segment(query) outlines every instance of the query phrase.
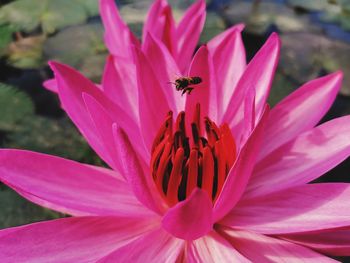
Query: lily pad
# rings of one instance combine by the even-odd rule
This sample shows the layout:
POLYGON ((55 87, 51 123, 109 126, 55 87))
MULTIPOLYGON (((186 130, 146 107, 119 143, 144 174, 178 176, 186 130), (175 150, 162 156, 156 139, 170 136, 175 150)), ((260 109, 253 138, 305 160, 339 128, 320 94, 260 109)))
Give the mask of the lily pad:
POLYGON ((340 25, 344 30, 349 31, 350 31, 350 3, 341 1, 337 2, 325 10, 320 17, 322 21, 336 23, 340 25))
POLYGON ((273 83, 270 94, 268 100, 268 104, 269 102, 270 106, 274 106, 284 98, 294 91, 294 90, 298 85, 294 83, 290 80, 284 75, 280 72, 276 72, 273 82, 273 83))
POLYGON ((20 196, 12 190, 4 187, 1 187, 5 189, 0 189, 0 211, 1 209, 0 218, 0 229, 10 227, 17 226, 40 221, 54 219, 59 218, 65 215, 41 207, 31 203, 20 196))
POLYGON ((235 24, 241 22, 246 23, 246 31, 259 35, 264 35, 272 29, 277 30, 284 33, 289 32, 317 32, 321 30, 310 23, 307 17, 298 15, 290 8, 284 4, 267 1, 257 1, 253 2, 247 1, 240 1, 236 2, 232 2, 221 12, 228 24, 235 24))
MULTIPOLYGON (((281 59, 279 65, 280 70, 282 70, 284 74, 301 83, 304 83, 319 76, 320 73, 329 72, 333 72, 339 70, 343 70, 344 72, 348 72, 350 68, 349 58, 350 46, 348 43, 332 39, 322 35, 306 33, 294 33, 292 34, 285 34, 281 36, 283 44, 282 46, 281 59)), ((341 91, 342 95, 350 95, 350 77, 345 74, 341 91)))
POLYGON ((302 9, 306 11, 319 11, 323 10, 327 8, 331 5, 328 0, 314 0, 310 1, 300 0, 288 0, 287 3, 292 6, 297 8, 302 9))
POLYGON ((5 143, 5 147, 25 149, 46 153, 80 161, 84 159, 86 155, 90 153, 89 147, 83 138, 69 120, 65 118, 60 120, 54 120, 38 116, 24 119, 21 126, 17 127, 17 129, 8 134, 5 143))
POLYGON ((74 26, 63 30, 47 40, 44 46, 44 55, 46 59, 57 60, 79 69, 83 68, 83 72, 86 76, 99 81, 101 76, 107 52, 102 40, 103 28, 100 23, 90 23, 86 25, 74 26), (89 64, 89 68, 85 66, 89 64))
POLYGON ((83 5, 87 12, 89 16, 97 16, 99 13, 99 8, 98 1, 94 0, 75 0, 82 5, 83 5))
POLYGON ((3 50, 12 40, 12 34, 14 31, 13 27, 12 27, 9 25, 0 25, 0 55, 2 55, 3 51, 3 50))
POLYGON ((12 130, 19 126, 23 121, 25 119, 31 119, 33 115, 34 111, 34 106, 32 101, 28 95, 20 91, 13 87, 0 83, 0 130, 4 130, 7 131, 12 130))
POLYGON ((87 0, 89 1, 75 0, 18 0, 3 6, 0 10, 0 23, 7 23, 15 26, 24 31, 29 32, 40 26, 44 32, 49 34, 54 32, 59 29, 67 26, 84 23, 89 16, 97 14, 97 1, 87 0))
POLYGON ((207 14, 205 23, 204 28, 201 35, 200 40, 201 43, 205 43, 207 42, 215 36, 222 32, 226 29, 226 27, 225 23, 222 18, 215 13, 213 12, 208 12, 207 14))
POLYGON ((44 65, 44 62, 42 52, 42 47, 44 42, 46 38, 45 36, 37 36, 23 37, 19 35, 16 40, 9 45, 7 49, 8 61, 12 66, 23 69, 27 69, 38 68, 44 65))

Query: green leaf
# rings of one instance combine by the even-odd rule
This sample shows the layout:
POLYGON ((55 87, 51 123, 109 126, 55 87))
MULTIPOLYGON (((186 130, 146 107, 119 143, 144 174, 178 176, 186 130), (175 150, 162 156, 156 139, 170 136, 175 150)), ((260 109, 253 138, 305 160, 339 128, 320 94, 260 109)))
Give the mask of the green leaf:
POLYGON ((84 6, 85 10, 86 9, 89 16, 97 16, 99 14, 99 10, 98 1, 96 0, 75 0, 79 3, 84 6))
POLYGON ((10 44, 7 49, 8 61, 12 66, 19 68, 26 69, 37 68, 42 67, 44 63, 42 50, 43 46, 43 42, 46 40, 45 36, 32 36, 30 37, 20 38, 10 44))
POLYGON ((12 34, 14 31, 13 27, 12 27, 9 25, 0 25, 0 55, 2 55, 3 51, 2 49, 6 48, 6 47, 12 40, 12 34))
POLYGON ((24 119, 21 126, 7 135, 7 139, 5 142, 5 147, 26 149, 34 151, 42 152, 63 157, 80 161, 89 153, 89 147, 82 136, 78 132, 71 122, 66 118, 58 120, 54 120, 38 116, 32 116, 34 117, 24 119))
POLYGON ((12 130, 19 126, 25 119, 31 119, 33 115, 34 111, 34 106, 32 101, 27 94, 23 93, 16 89, 7 85, 0 83, 0 130, 12 130))
POLYGON ((215 36, 224 31, 226 27, 225 23, 221 17, 217 14, 213 12, 207 12, 206 20, 205 22, 204 29, 201 34, 200 41, 201 43, 205 43, 207 42, 215 36))
POLYGON ((59 0, 61 1, 53 0, 18 0, 3 6, 0 10, 0 23, 8 23, 14 25, 20 30, 29 32, 40 26, 44 33, 53 33, 58 29, 68 26, 83 23, 90 16, 96 15, 98 12, 98 1, 94 0, 59 0))
POLYGON ((0 10, 0 23, 8 23, 13 25, 25 31, 31 31, 40 25, 40 18, 41 14, 45 11, 47 4, 47 0, 18 0, 3 6, 0 10))
POLYGON ((308 11, 320 11, 325 9, 331 5, 328 0, 314 0, 310 1, 300 0, 288 0, 287 3, 292 6, 296 7, 301 8, 308 11))
POLYGON ((287 77, 279 72, 277 72, 274 79, 270 94, 268 99, 268 103, 272 106, 276 105, 279 102, 284 98, 294 91, 294 88, 298 86, 294 83, 290 81, 287 77))
POLYGON ((42 28, 45 33, 52 33, 56 31, 56 29, 62 28, 71 25, 80 24, 84 22, 87 18, 87 12, 83 5, 79 4, 75 1, 69 0, 59 0, 61 1, 53 0, 47 0, 47 9, 42 13, 40 18, 42 24, 42 28))
POLYGON ((6 187, 1 187, 0 190, 0 229, 10 227, 41 221, 46 220, 54 219, 64 217, 64 215, 36 205, 31 203, 23 198, 13 191, 6 187))
POLYGON ((102 40, 103 26, 99 23, 88 23, 90 24, 70 27, 59 32, 55 36, 51 37, 45 42, 44 49, 45 58, 49 60, 58 60, 81 70, 89 78, 93 80, 100 81, 100 79, 104 65, 107 52, 102 40))

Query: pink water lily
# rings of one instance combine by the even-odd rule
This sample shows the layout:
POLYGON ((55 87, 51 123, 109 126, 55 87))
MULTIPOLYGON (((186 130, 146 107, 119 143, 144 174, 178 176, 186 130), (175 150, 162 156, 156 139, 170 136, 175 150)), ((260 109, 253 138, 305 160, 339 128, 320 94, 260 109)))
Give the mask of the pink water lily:
POLYGON ((100 0, 101 12, 106 31, 105 40, 110 52, 101 85, 94 84, 72 68, 56 62, 50 63, 56 77, 45 85, 57 93, 63 108, 92 147, 111 168, 97 167, 31 151, 4 149, 0 150, 0 180, 34 203, 71 215, 71 217, 0 230, 0 262, 331 262, 336 261, 326 256, 350 256, 350 185, 338 183, 308 184, 347 158, 350 153, 350 116, 342 117, 316 126, 332 104, 341 85, 342 73, 337 72, 306 83, 270 110, 266 103, 279 55, 280 41, 273 33, 247 66, 241 35, 243 25, 235 26, 220 34, 198 49, 192 57, 205 17, 205 1, 199 1, 189 8, 180 22, 176 25, 166 0, 157 0, 152 6, 144 27, 142 44, 131 32, 121 19, 113 0, 100 0), (201 82, 193 85, 191 94, 182 95, 172 84, 180 77, 199 77, 201 82))

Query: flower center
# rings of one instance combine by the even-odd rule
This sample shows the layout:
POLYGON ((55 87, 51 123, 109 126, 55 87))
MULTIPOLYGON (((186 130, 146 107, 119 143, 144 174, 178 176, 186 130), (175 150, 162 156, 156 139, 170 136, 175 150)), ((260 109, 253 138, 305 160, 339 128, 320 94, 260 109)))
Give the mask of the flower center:
POLYGON ((191 193, 194 188, 198 187, 206 191, 214 203, 222 189, 228 173, 234 162, 236 157, 236 146, 235 141, 231 133, 229 126, 225 123, 219 127, 211 120, 207 117, 204 118, 205 133, 202 133, 200 119, 200 105, 196 104, 191 124, 191 137, 187 137, 185 119, 185 112, 180 112, 176 119, 175 126, 173 128, 173 113, 170 111, 158 132, 152 146, 151 169, 151 173, 158 190, 169 206, 173 206, 180 201, 185 200, 191 193))

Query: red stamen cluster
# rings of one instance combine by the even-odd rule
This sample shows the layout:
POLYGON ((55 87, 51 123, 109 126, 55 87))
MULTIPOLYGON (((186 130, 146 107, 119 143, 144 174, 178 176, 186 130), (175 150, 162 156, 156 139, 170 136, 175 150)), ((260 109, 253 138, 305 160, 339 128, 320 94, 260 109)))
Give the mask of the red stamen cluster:
POLYGON ((185 112, 181 112, 177 117, 174 129, 173 126, 173 113, 169 112, 154 141, 152 146, 151 173, 158 190, 169 205, 172 206, 188 197, 194 188, 198 187, 206 191, 214 202, 217 198, 224 184, 226 177, 236 158, 236 148, 235 141, 227 124, 224 124, 219 127, 207 117, 204 118, 205 130, 206 137, 202 136, 200 121, 200 105, 197 103, 191 124, 191 128, 192 138, 187 137, 185 119, 185 112))

